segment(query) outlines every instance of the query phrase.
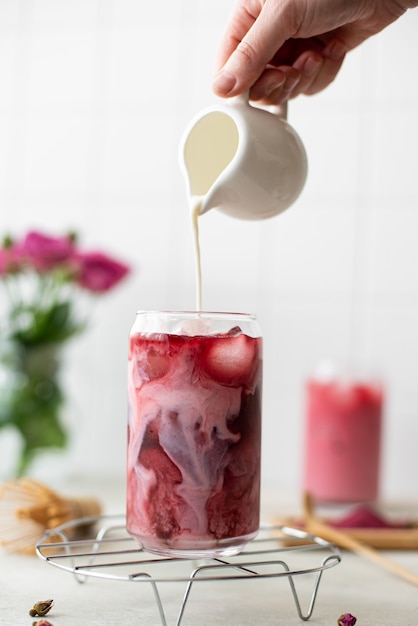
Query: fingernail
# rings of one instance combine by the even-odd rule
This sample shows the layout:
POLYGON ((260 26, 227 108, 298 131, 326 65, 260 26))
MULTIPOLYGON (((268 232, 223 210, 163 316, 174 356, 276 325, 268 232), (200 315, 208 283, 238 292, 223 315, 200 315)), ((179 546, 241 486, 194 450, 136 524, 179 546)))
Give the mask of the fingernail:
POLYGON ((269 97, 274 94, 275 91, 281 89, 286 79, 284 75, 282 80, 275 80, 275 82, 261 87, 257 85, 251 89, 251 99, 257 100, 261 100, 269 97))
POLYGON ((283 86, 282 87, 281 92, 276 99, 276 104, 282 104, 291 97, 292 92, 297 85, 300 81, 300 76, 294 78, 287 78, 283 86))
POLYGON ((288 94, 293 91, 293 90, 300 81, 300 76, 296 77, 298 78, 288 78, 285 83, 283 89, 283 91, 287 94, 288 94))
POLYGON ((309 77, 316 73, 319 68, 321 64, 321 60, 310 57, 308 57, 304 65, 302 70, 304 75, 308 77, 309 77))
POLYGON ((328 58, 334 61, 341 61, 344 57, 347 51, 344 45, 338 40, 335 40, 329 44, 330 45, 325 47, 322 53, 324 57, 328 58))
POLYGON ((228 95, 232 90, 236 84, 236 77, 228 71, 221 71, 215 78, 213 82, 213 89, 219 94, 228 95))

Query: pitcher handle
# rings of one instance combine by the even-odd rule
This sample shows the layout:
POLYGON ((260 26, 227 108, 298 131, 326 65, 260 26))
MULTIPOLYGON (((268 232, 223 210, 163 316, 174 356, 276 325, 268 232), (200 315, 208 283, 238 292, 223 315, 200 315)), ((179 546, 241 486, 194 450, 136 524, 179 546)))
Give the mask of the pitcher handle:
POLYGON ((249 98, 249 91, 247 91, 234 97, 231 100, 238 104, 242 104, 266 110, 276 115, 286 121, 287 121, 288 106, 288 102, 287 100, 280 104, 275 105, 271 105, 259 106, 251 104, 249 98))
POLYGON ((284 120, 287 121, 288 109, 288 100, 287 100, 280 104, 267 106, 266 109, 267 110, 284 120))

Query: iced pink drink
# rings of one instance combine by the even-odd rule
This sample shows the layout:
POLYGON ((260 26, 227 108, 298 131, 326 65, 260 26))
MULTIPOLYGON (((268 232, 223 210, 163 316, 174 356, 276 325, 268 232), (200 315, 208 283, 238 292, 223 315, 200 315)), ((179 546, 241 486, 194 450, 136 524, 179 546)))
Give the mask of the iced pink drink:
POLYGON ((129 411, 127 477, 127 529, 148 550, 164 554, 192 555, 229 554, 237 552, 256 535, 259 527, 261 411, 261 338, 246 335, 237 326, 229 332, 214 333, 201 330, 200 320, 192 334, 168 332, 136 332, 134 327, 130 340, 129 363, 129 411))
POLYGON ((318 501, 339 503, 344 502, 356 502, 373 500, 378 496, 382 417, 382 388, 376 384, 351 381, 347 382, 334 380, 329 382, 311 380, 308 385, 307 398, 305 464, 304 486, 318 501))

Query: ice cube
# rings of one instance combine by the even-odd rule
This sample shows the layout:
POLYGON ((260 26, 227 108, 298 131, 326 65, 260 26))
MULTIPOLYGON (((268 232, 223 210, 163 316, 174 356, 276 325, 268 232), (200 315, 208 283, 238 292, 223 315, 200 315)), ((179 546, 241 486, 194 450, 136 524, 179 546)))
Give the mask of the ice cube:
POLYGON ((174 333, 181 336, 202 336, 210 334, 210 321, 201 317, 196 313, 196 317, 188 319, 184 321, 182 320, 178 326, 173 329, 174 333))
POLYGON ((144 380, 152 380, 160 378, 168 372, 170 364, 166 336, 162 335, 158 335, 153 339, 137 335, 131 339, 131 347, 130 360, 133 361, 132 367, 133 369, 133 378, 135 382, 135 386, 140 387, 144 380))
POLYGON ((236 386, 247 384, 252 375, 255 364, 256 350, 256 340, 241 333, 237 336, 229 335, 222 338, 217 337, 214 341, 209 342, 205 350, 203 357, 205 369, 213 379, 222 384, 236 386))
POLYGON ((146 369, 149 379, 152 380, 159 378, 165 375, 168 371, 170 363, 169 357, 165 350, 167 349, 165 344, 162 346, 157 346, 162 349, 158 350, 156 346, 152 345, 148 348, 147 355, 147 365, 146 369))
POLYGON ((242 332, 241 328, 237 325, 229 330, 226 334, 225 332, 225 336, 232 337, 238 336, 238 335, 242 334, 242 332))

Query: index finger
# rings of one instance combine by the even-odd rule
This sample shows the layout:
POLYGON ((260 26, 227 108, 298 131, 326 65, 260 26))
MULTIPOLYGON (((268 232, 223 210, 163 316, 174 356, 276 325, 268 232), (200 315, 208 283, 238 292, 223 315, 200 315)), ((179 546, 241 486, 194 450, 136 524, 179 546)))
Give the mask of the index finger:
POLYGON ((262 8, 262 2, 254 2, 254 6, 253 11, 244 1, 240 0, 235 3, 234 9, 231 15, 225 32, 220 42, 216 61, 215 70, 219 71, 223 66, 253 25, 259 14, 262 8))
POLYGON ((250 1, 245 3, 241 1, 232 16, 232 20, 223 39, 219 60, 219 72, 214 81, 213 86, 214 92, 221 96, 233 96, 247 91, 256 81, 260 76, 269 62, 287 39, 293 36, 298 31, 297 12, 291 8, 290 3, 284 2, 280 4, 281 10, 277 10, 277 4, 268 0, 263 3, 261 0, 250 1))

